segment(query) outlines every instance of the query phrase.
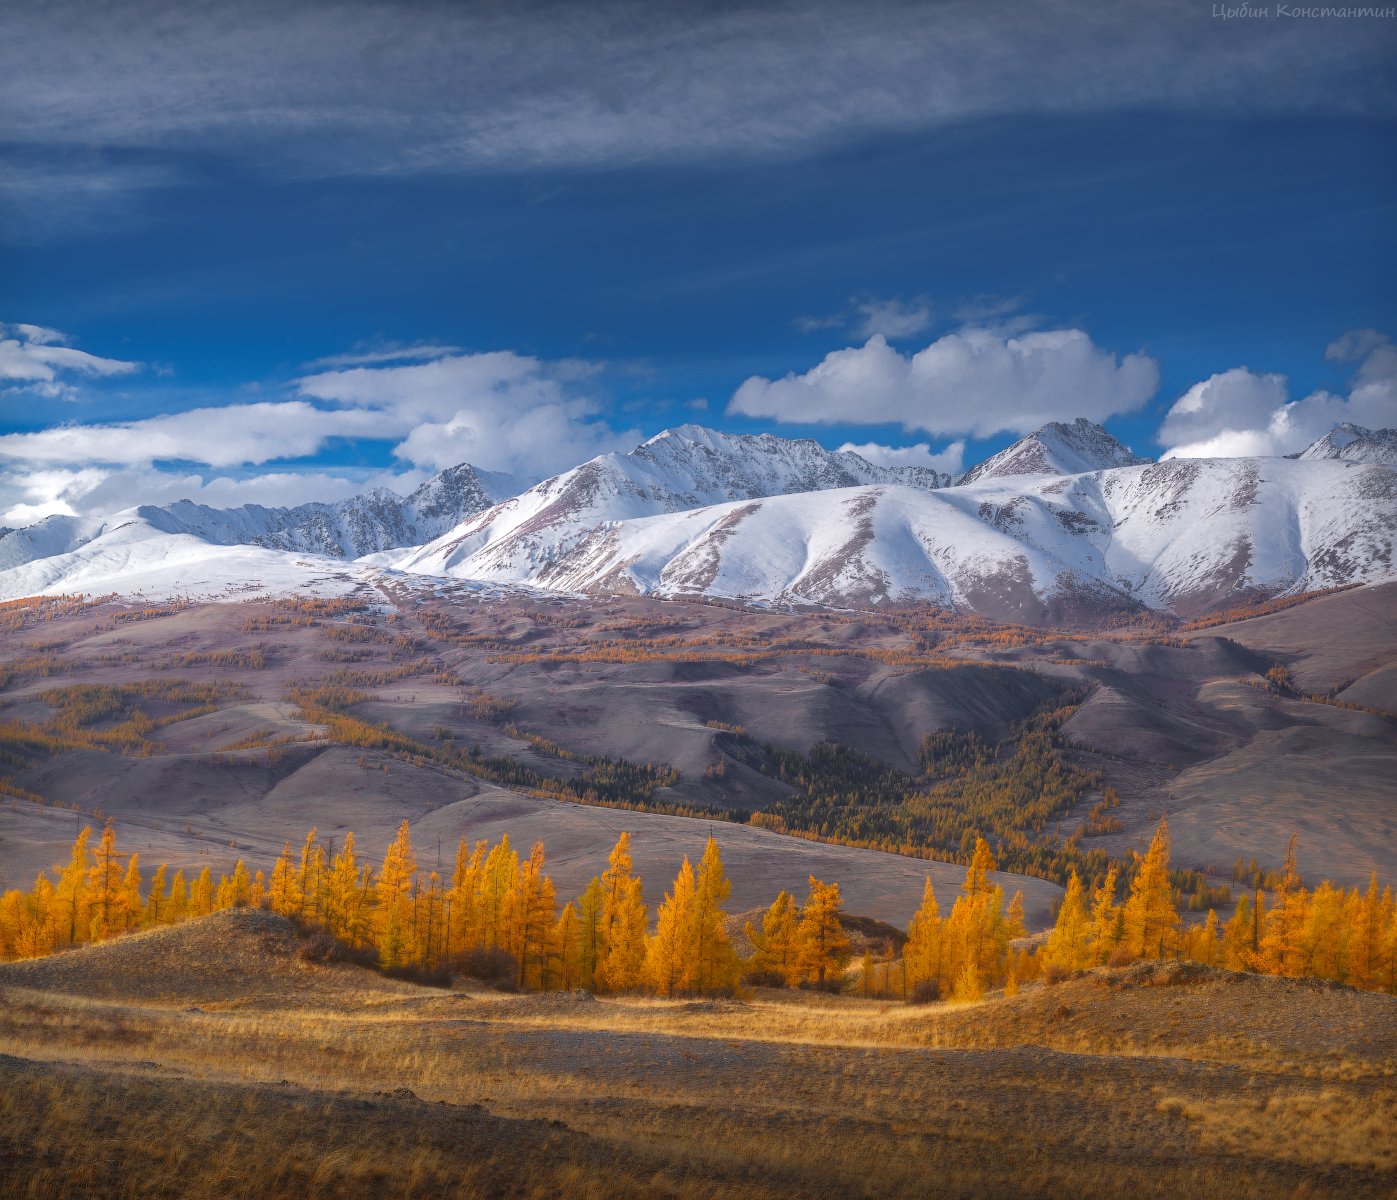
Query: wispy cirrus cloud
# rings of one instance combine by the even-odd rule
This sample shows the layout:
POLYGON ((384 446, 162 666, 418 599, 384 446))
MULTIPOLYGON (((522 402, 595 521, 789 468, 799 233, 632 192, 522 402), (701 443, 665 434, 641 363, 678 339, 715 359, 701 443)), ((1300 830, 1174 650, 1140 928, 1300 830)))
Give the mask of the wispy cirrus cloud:
POLYGON ((73 377, 107 377, 133 374, 141 369, 141 363, 97 356, 65 344, 69 339, 59 331, 28 323, 0 324, 0 394, 15 402, 19 393, 27 391, 45 399, 69 399, 74 395, 69 381, 73 377))
POLYGON ((329 370, 430 360, 460 354, 461 348, 456 346, 428 343, 390 344, 369 346, 349 352, 322 357, 307 364, 308 370, 329 370))
MULTIPOLYGON (((1092 113, 1125 109, 1240 115, 1303 112, 1392 115, 1397 103, 1383 39, 1345 22, 1216 22, 1198 4, 1114 5, 1058 0, 1017 7, 1011 19, 975 0, 916 3, 879 0, 856 6, 829 0, 713 6, 614 0, 594 4, 386 5, 360 0, 325 0, 288 6, 271 0, 233 0, 216 6, 149 0, 134 21, 130 6, 112 0, 14 7, 0 48, 0 109, 7 114, 7 139, 25 163, 20 194, 57 181, 76 154, 193 152, 235 158, 256 171, 284 176, 483 171, 690 161, 740 155, 787 157, 860 136, 914 131, 996 115, 1092 113)), ((161 164, 99 158, 86 167, 95 195, 148 185, 161 164)), ((70 170, 65 191, 79 200, 84 187, 70 170)))

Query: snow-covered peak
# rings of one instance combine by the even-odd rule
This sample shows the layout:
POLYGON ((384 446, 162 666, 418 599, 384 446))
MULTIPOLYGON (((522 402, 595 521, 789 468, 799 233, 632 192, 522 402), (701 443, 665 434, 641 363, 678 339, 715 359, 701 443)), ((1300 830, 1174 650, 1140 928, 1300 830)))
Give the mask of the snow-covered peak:
POLYGON ((268 507, 252 504, 219 509, 185 499, 164 505, 140 505, 104 518, 54 516, 22 529, 0 532, 0 570, 71 552, 96 539, 107 538, 133 522, 155 533, 192 537, 213 546, 253 546, 267 549, 353 559, 377 552, 421 545, 526 486, 526 481, 460 464, 429 479, 405 498, 381 486, 333 503, 312 502, 293 507, 268 507))
POLYGON ((1290 456, 1299 460, 1336 459, 1348 462, 1397 467, 1397 429, 1372 430, 1344 421, 1302 451, 1290 456))
POLYGON ((767 433, 753 435, 725 433, 695 424, 687 424, 662 431, 625 456, 664 467, 696 482, 706 475, 728 487, 731 499, 746 499, 875 483, 935 488, 949 483, 949 477, 926 468, 877 466, 852 451, 829 451, 811 438, 790 439, 767 433))
POLYGON ((532 560, 541 553, 555 554, 606 523, 695 509, 710 505, 873 484, 908 486, 924 490, 947 485, 950 478, 925 468, 878 466, 851 452, 828 451, 812 439, 788 439, 769 434, 730 434, 691 424, 662 431, 628 453, 606 453, 540 483, 469 520, 434 542, 392 561, 414 571, 444 569, 482 551, 503 566, 532 560))
POLYGON ((965 473, 958 482, 964 484, 1017 475, 1074 475, 1086 472, 1125 466, 1143 465, 1151 460, 1135 455, 1100 425, 1083 417, 1070 423, 1050 422, 965 473))

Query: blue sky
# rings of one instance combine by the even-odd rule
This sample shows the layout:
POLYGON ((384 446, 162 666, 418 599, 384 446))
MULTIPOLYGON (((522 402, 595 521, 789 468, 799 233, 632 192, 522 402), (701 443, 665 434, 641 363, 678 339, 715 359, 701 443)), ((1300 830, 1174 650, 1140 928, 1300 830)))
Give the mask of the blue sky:
POLYGON ((537 477, 683 422, 815 437, 890 460, 966 466, 1046 419, 1098 418, 1140 453, 1287 453, 1341 420, 1397 424, 1394 270, 1397 265, 1397 19, 1218 19, 1209 3, 1161 4, 1126 12, 1064 0, 993 11, 960 3, 716 6, 170 5, 59 4, 17 15, 0 61, 0 523, 191 496, 214 504, 334 498, 373 483, 404 489, 454 460, 537 477))

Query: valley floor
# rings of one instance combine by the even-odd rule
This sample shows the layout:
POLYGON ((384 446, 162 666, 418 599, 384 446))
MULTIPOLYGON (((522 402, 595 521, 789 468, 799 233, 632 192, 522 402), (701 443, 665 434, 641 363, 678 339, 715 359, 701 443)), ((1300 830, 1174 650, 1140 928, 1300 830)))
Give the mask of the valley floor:
POLYGON ((588 1196, 759 1197, 1007 1196, 1378 1197, 1397 1189, 1397 999, 1324 984, 1228 973, 1187 964, 1154 964, 1095 974, 962 1008, 763 990, 742 1001, 680 1001, 419 988, 349 966, 312 966, 299 960, 289 925, 262 914, 220 914, 162 934, 181 957, 142 958, 144 937, 0 969, 0 1164, 6 1194, 35 1197, 296 1196, 588 1196))

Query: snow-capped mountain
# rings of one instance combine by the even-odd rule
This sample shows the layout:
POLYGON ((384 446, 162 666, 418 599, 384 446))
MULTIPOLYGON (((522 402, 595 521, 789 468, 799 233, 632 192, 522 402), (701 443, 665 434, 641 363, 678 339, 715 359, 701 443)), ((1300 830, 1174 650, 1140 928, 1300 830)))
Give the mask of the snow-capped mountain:
POLYGON ((1322 459, 1335 459, 1355 463, 1368 463, 1397 467, 1397 429, 1372 430, 1344 421, 1305 449, 1289 457, 1303 460, 1322 459))
POLYGON ((256 504, 221 510, 183 500, 161 508, 142 507, 137 510, 146 520, 173 533, 188 533, 219 544, 242 544, 352 559, 394 548, 418 545, 437 536, 521 489, 526 483, 512 476, 487 472, 463 463, 432 477, 405 498, 382 487, 333 503, 309 503, 291 508, 267 508, 256 504))
POLYGON ((614 522, 695 509, 712 504, 873 484, 909 486, 922 490, 946 486, 950 477, 925 468, 877 466, 851 451, 832 452, 810 439, 787 439, 769 435, 730 435, 692 424, 661 432, 629 453, 606 453, 539 484, 468 521, 459 528, 407 556, 379 556, 377 561, 415 572, 458 574, 456 568, 467 560, 491 577, 522 582, 533 578, 538 568, 565 554, 599 527, 614 522))
POLYGON ((236 594, 241 591, 340 590, 390 578, 434 587, 433 578, 571 591, 714 595, 764 601, 845 606, 930 601, 1005 619, 1039 620, 1142 607, 1183 613, 1300 590, 1392 578, 1397 474, 1382 463, 1349 461, 1348 447, 1381 445, 1390 435, 1342 427, 1297 458, 1140 461, 1096 425, 1080 421, 1046 426, 953 486, 934 472, 879 467, 852 453, 827 451, 811 441, 723 434, 692 425, 664 432, 628 454, 606 454, 488 507, 511 483, 464 466, 440 475, 406 499, 380 492, 329 505, 218 510, 187 503, 132 508, 109 518, 54 517, 0 537, 0 599, 48 592, 236 594), (384 550, 411 537, 426 543, 384 550))
POLYGON ((406 498, 380 488, 336 502, 273 508, 255 505, 218 509, 184 500, 163 506, 141 505, 104 519, 54 515, 26 528, 0 533, 0 571, 44 558, 69 554, 132 526, 174 536, 188 536, 210 545, 255 547, 352 559, 391 548, 415 546, 459 525, 463 521, 519 489, 523 482, 511 476, 482 471, 463 463, 429 479, 406 498))
POLYGON ((365 572, 340 559, 248 545, 215 542, 191 532, 171 528, 166 509, 142 505, 107 518, 53 517, 0 538, 0 599, 43 594, 140 595, 156 598, 178 595, 224 596, 258 592, 284 593, 308 589, 315 594, 337 594, 354 588, 365 572))
POLYGON ((1151 460, 1133 454, 1100 425, 1082 417, 1070 423, 1050 422, 964 473, 956 482, 964 484, 1011 476, 1038 475, 1070 475, 1116 467, 1143 465, 1151 460))
POLYGON ((1221 603, 1389 576, 1397 511, 1397 475, 1381 467, 1271 459, 1174 460, 1061 477, 1007 477, 938 490, 874 485, 731 502, 673 513, 597 523, 556 542, 515 539, 504 556, 490 544, 464 557, 449 538, 404 560, 408 570, 577 591, 695 594, 847 606, 893 601, 933 601, 1008 620, 1140 606, 1189 612, 1221 603))

